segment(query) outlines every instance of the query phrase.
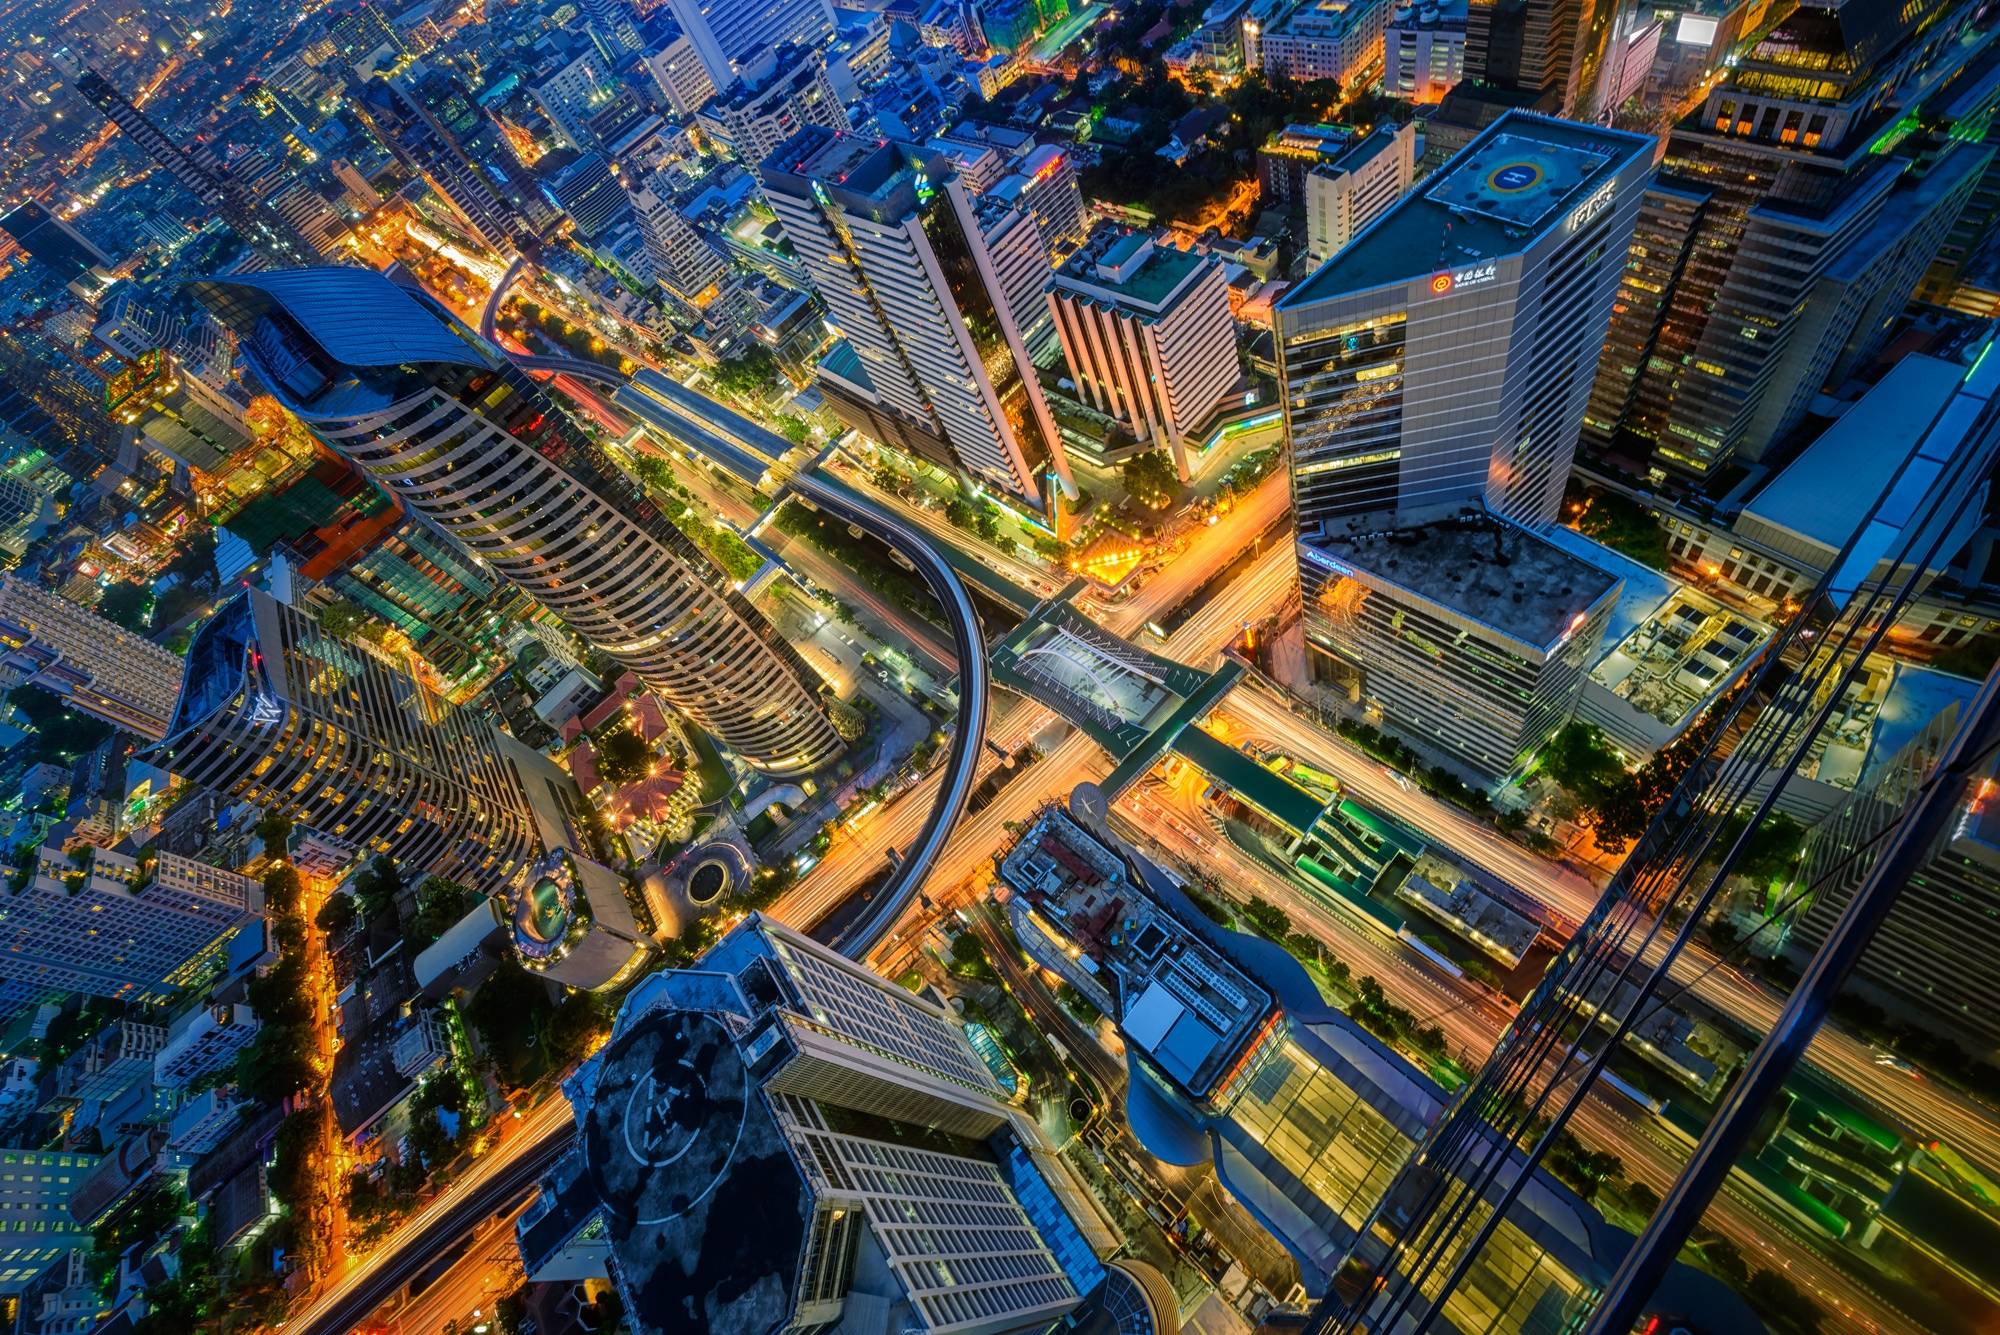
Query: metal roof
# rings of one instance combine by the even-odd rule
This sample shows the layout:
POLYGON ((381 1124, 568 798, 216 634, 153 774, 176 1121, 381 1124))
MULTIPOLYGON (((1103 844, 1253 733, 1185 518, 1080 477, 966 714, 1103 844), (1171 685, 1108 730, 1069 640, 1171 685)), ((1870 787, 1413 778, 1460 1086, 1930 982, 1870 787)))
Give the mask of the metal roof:
POLYGON ((188 285, 242 337, 250 336, 256 317, 274 307, 284 312, 336 362, 350 368, 392 366, 408 363, 448 363, 486 368, 494 364, 471 342, 454 331, 446 313, 375 270, 343 266, 323 266, 306 269, 273 271, 188 285))

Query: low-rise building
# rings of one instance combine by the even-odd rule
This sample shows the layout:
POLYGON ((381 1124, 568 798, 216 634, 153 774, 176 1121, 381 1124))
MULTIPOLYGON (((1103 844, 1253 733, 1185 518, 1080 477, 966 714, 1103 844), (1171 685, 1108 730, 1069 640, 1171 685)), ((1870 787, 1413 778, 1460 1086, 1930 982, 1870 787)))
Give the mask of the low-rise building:
POLYGON ((1336 80, 1345 88, 1382 62, 1384 26, 1391 0, 1308 0, 1273 27, 1260 33, 1261 66, 1267 77, 1280 75, 1300 81, 1336 80))
POLYGON ((1306 207, 1310 255, 1315 264, 1327 260, 1405 195, 1415 185, 1419 135, 1416 124, 1386 122, 1330 160, 1312 165, 1303 178, 1303 199, 1306 207))
POLYGON ((1401 0, 1384 27, 1383 88, 1387 91, 1417 104, 1435 104, 1463 78, 1469 0, 1401 0))
POLYGON ((202 1078, 232 1065, 238 1052, 252 1042, 261 1026, 251 1008, 241 1004, 216 1004, 198 1008, 181 1017, 171 1029, 167 1042, 153 1057, 153 1077, 155 1085, 165 1090, 180 1090, 202 1078))

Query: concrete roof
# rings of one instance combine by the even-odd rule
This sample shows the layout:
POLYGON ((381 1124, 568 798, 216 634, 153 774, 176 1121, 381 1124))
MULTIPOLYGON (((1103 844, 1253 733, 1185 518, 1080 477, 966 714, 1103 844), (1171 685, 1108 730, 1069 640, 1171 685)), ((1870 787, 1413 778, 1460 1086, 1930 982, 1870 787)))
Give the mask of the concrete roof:
POLYGON ((1951 399, 1967 372, 1963 366, 1920 355, 1904 357, 1887 375, 1746 504, 1744 515, 1776 528, 1785 529, 1835 552, 1844 545, 1895 472, 1917 447, 1935 417, 1951 399))

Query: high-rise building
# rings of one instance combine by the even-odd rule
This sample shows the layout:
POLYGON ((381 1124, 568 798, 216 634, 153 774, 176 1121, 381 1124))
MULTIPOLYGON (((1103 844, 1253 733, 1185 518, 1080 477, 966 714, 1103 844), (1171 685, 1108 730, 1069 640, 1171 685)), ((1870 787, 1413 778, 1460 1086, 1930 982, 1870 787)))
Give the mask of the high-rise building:
POLYGON ((588 24, 599 40, 619 53, 642 50, 644 44, 635 26, 630 6, 623 0, 583 0, 583 9, 588 24))
POLYGON ((249 246, 276 265, 305 265, 317 262, 320 252, 287 221, 262 202, 244 184, 231 178, 211 154, 203 153, 201 161, 179 146, 95 69, 73 67, 72 82, 82 97, 127 135, 173 179, 211 209, 249 246))
POLYGON ((1046 297, 1072 378, 1088 404, 1125 424, 1141 444, 1169 449, 1183 480, 1191 475, 1186 443, 1241 384, 1225 267, 1220 258, 1160 245, 1150 235, 1108 225, 1099 228, 1046 284, 1046 297))
POLYGON ((1035 220, 1053 264, 1083 242, 1085 233, 1080 187, 1072 157, 1061 144, 1044 144, 1028 148, 1016 161, 1015 170, 990 187, 989 193, 1026 210, 1035 220))
POLYGON ((353 163, 343 158, 335 158, 329 165, 333 174, 346 190, 348 199, 355 208, 365 211, 375 209, 382 201, 382 197, 353 163))
POLYGON ((726 92, 737 79, 747 58, 762 49, 773 49, 795 42, 809 49, 820 47, 837 28, 831 6, 824 0, 695 0, 667 0, 673 14, 716 90, 726 92))
POLYGON ((486 890, 505 888, 542 855, 545 843, 577 840, 572 824, 582 801, 564 771, 465 710, 455 710, 409 676, 321 630, 314 620, 254 588, 241 594, 201 627, 189 649, 187 681, 155 763, 181 778, 238 801, 253 802, 346 841, 486 890))
POLYGON ((534 382, 427 295, 364 269, 328 268, 197 283, 192 289, 239 336, 247 362, 319 438, 618 661, 753 765, 778 774, 810 771, 838 754, 841 744, 817 702, 812 669, 715 566, 534 382))
POLYGON ((1400 0, 1384 29, 1384 89, 1419 105, 1436 103, 1463 78, 1468 14, 1468 0, 1400 0))
POLYGON ((395 26, 379 7, 364 0, 329 18, 328 35, 342 64, 356 68, 364 77, 371 72, 377 59, 385 55, 391 57, 402 54, 406 47, 395 26))
POLYGON ((1952 38, 1970 12, 1943 5, 1895 7, 1883 0, 1856 5, 1791 8, 1750 39, 1742 57, 1673 131, 1643 207, 1585 423, 1587 448, 1682 476, 1709 477, 1736 458, 1755 460, 1800 422, 1816 394, 1879 351, 1889 322, 1914 290, 1979 181, 1990 150, 1975 139, 1917 155, 1887 151, 1907 137, 1911 121, 1879 114, 1885 98, 1919 96, 1911 112, 1949 103, 1991 75, 1996 59, 1982 47, 1952 38), (1830 72, 1806 90, 1794 86, 1801 66, 1830 72))
POLYGON ((527 230, 518 210, 490 174, 490 168, 476 161, 464 148, 467 138, 487 128, 478 106, 441 73, 413 70, 394 80, 382 76, 370 80, 350 104, 406 169, 418 173, 463 222, 474 239, 499 253, 511 253, 514 236, 527 230))
POLYGON ((1404 197, 1280 302, 1276 313, 1308 642, 1320 667, 1348 686, 1353 701, 1483 777, 1501 777, 1566 720, 1618 583, 1532 533, 1556 517, 1650 159, 1650 139, 1510 112, 1438 171, 1427 190, 1404 197))
POLYGON ((1650 161, 1650 139, 1512 112, 1479 136, 1419 192, 1408 195, 1283 298, 1278 307, 1279 341, 1301 537, 1309 537, 1342 517, 1379 511, 1449 513, 1483 499, 1488 509, 1532 526, 1554 519, 1568 473, 1583 409, 1650 161))
POLYGON ((629 210, 629 202, 619 181, 603 157, 596 153, 586 153, 547 181, 547 190, 573 222, 577 234, 585 240, 592 240, 611 228, 629 210))
POLYGON ((587 51, 530 87, 529 95, 560 134, 566 146, 581 151, 594 147, 597 141, 589 129, 589 120, 608 98, 605 92, 600 56, 595 51, 587 51))
POLYGON ((692 39, 677 31, 658 48, 643 59, 644 67, 677 117, 684 122, 691 121, 698 110, 716 95, 716 87, 695 49, 692 39))
POLYGON ((1411 189, 1416 178, 1415 122, 1399 125, 1385 122, 1332 161, 1309 168, 1303 183, 1307 215, 1310 254, 1315 261, 1324 263, 1411 189))
POLYGON ((700 972, 663 972, 643 981, 626 1000, 610 1044, 575 1077, 579 1150, 558 1165, 516 1229, 530 1277, 588 1229, 606 1238, 609 1273, 643 1335, 686 1328, 679 1315, 693 1306, 708 1331, 847 1329, 1006 1335, 1046 1331, 1107 1281, 1102 1260, 1118 1237, 1030 1116, 1013 1107, 950 1013, 756 914, 704 955, 700 972))
POLYGON ((66 282, 88 273, 92 268, 107 269, 114 263, 110 257, 80 232, 38 203, 31 200, 0 219, 0 231, 6 232, 27 254, 66 282))
MULTIPOLYGON (((936 151, 812 128, 791 140, 763 164, 767 198, 802 256, 837 328, 849 343, 876 400, 910 424, 910 439, 925 441, 925 457, 1018 495, 1039 496, 1044 470, 1073 491, 1059 436, 982 238, 972 195, 936 151)), ((832 396, 837 414, 843 397, 832 396)))
POLYGON ((629 195, 629 201, 638 222, 655 280, 681 299, 699 308, 704 297, 729 274, 729 265, 676 208, 671 199, 661 197, 649 188, 643 188, 629 195))
POLYGON ((142 850, 143 861, 111 849, 96 849, 82 870, 59 846, 45 846, 31 865, 14 875, 16 888, 0 902, 0 940, 5 942, 5 965, 0 967, 0 1001, 10 1008, 77 992, 116 999, 164 996, 199 975, 206 954, 262 910, 262 890, 252 879, 163 851, 142 850))
POLYGON ((1267 77, 1285 76, 1298 81, 1335 80, 1347 86, 1360 72, 1379 64, 1382 55, 1384 24, 1392 0, 1313 0, 1299 5, 1275 25, 1264 30, 1261 43, 1262 69, 1267 77))
POLYGON ((0 578, 0 677, 31 682, 64 698, 81 710, 152 741, 163 737, 173 713, 183 674, 183 661, 173 653, 89 610, 8 573, 0 578))
POLYGON ((853 128, 846 111, 829 78, 822 54, 803 45, 789 45, 752 53, 742 61, 740 79, 705 104, 696 115, 696 125, 714 145, 756 171, 769 155, 808 125, 843 131, 853 128))

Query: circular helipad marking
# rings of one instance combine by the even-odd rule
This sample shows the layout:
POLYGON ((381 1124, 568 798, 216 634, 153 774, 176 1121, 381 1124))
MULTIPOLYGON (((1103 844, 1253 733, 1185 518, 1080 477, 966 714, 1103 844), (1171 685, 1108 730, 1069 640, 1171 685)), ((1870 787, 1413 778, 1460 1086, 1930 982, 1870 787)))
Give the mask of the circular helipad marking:
POLYGON ((1490 173, 1486 179, 1487 188, 1506 194, 1520 193, 1540 184, 1545 174, 1539 164, 1529 161, 1517 161, 1500 166, 1490 173))

